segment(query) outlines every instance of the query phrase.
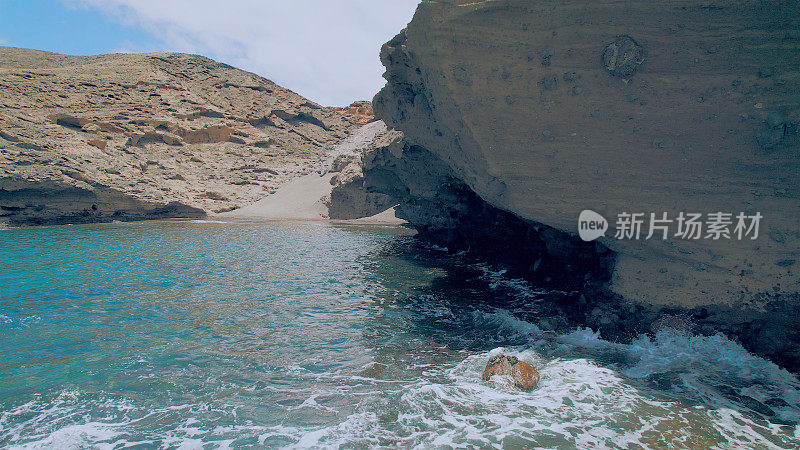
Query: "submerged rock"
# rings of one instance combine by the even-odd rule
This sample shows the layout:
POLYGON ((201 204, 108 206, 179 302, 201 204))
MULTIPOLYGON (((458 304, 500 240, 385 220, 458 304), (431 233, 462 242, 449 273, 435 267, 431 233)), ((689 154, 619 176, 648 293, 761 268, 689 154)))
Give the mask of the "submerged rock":
POLYGON ((644 52, 641 46, 632 38, 626 35, 620 35, 613 42, 607 45, 602 55, 603 65, 612 75, 623 78, 627 78, 634 74, 644 60, 644 52))
POLYGON ((522 390, 530 390, 534 388, 540 379, 540 375, 533 367, 526 363, 518 360, 515 356, 498 355, 491 358, 487 364, 482 376, 483 381, 488 381, 494 375, 510 377, 515 387, 522 390))

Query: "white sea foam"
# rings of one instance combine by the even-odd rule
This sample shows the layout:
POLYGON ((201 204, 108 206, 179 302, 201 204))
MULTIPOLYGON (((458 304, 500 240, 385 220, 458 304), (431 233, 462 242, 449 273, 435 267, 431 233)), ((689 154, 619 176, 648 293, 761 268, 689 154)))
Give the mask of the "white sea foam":
MULTIPOLYGON (((218 379, 206 380, 213 389, 194 402, 155 405, 100 393, 65 390, 54 396, 41 394, 21 405, 0 407, 0 444, 20 448, 117 448, 131 446, 184 448, 212 447, 225 448, 247 445, 294 447, 465 447, 628 448, 647 447, 799 448, 800 432, 796 425, 781 425, 777 419, 788 423, 800 421, 800 386, 793 376, 720 335, 705 337, 661 332, 652 337, 642 336, 628 344, 607 342, 587 327, 557 336, 500 309, 471 312, 467 318, 434 297, 420 296, 420 312, 438 321, 491 332, 492 338, 521 344, 513 347, 450 349, 438 342, 397 356, 400 337, 361 352, 358 365, 326 369, 304 365, 312 357, 305 355, 292 365, 263 369, 270 373, 252 383, 224 384, 218 379), (507 379, 495 378, 485 383, 480 376, 488 358, 501 353, 512 355, 537 367, 543 378, 532 392, 517 391, 507 379), (775 412, 773 418, 748 408, 762 406, 775 412), (256 400, 252 403, 225 402, 239 395, 256 400), (666 380, 663 387, 653 386, 660 376, 666 380), (274 408, 260 415, 253 412, 260 408, 274 408)), ((482 276, 492 287, 526 299, 536 299, 547 294, 487 266, 482 276)), ((165 374, 154 369, 138 381, 157 383, 165 374)), ((331 362, 326 352, 311 363, 331 362)), ((14 319, 0 314, 0 325, 14 319)), ((142 365, 152 359, 137 357, 142 365)))
POLYGON ((533 287, 529 282, 521 278, 512 278, 507 275, 507 270, 503 269, 499 269, 484 263, 477 263, 469 266, 479 270, 482 274, 482 278, 488 282, 491 289, 495 290, 502 289, 508 292, 516 298, 531 301, 541 299, 546 296, 552 296, 555 294, 569 294, 573 292, 539 288, 533 287))
MULTIPOLYGON (((713 446, 734 447, 791 448, 800 443, 796 427, 776 425, 757 418, 728 403, 715 404, 701 395, 696 403, 681 401, 634 386, 629 380, 677 370, 685 372, 687 386, 713 392, 700 378, 706 374, 727 373, 753 382, 746 394, 752 397, 780 395, 789 403, 797 399, 797 386, 790 376, 721 337, 680 337, 661 334, 652 339, 643 337, 629 345, 606 342, 586 328, 547 341, 577 349, 618 351, 635 360, 628 368, 607 367, 587 358, 549 358, 528 347, 499 348, 474 353, 451 365, 429 366, 415 378, 393 381, 392 387, 380 387, 384 381, 337 372, 314 373, 297 366, 284 369, 287 373, 319 384, 301 404, 286 407, 287 413, 318 412, 342 418, 329 425, 305 426, 299 421, 272 426, 249 424, 218 426, 193 418, 200 413, 216 410, 208 404, 176 405, 145 413, 136 419, 124 419, 144 409, 128 401, 97 400, 90 406, 107 412, 103 415, 80 420, 87 402, 83 393, 66 390, 52 403, 37 399, 0 415, 0 442, 21 442, 18 448, 83 447, 112 448, 124 445, 151 445, 179 448, 193 448, 211 444, 216 448, 227 448, 236 442, 229 436, 250 435, 261 445, 278 445, 292 448, 354 446, 394 446, 426 448, 440 446, 525 446, 593 448, 674 446, 679 447, 713 446), (501 353, 516 356, 538 368, 543 378, 532 392, 520 392, 503 378, 483 382, 479 377, 488 358, 501 353), (184 417, 176 427, 152 431, 148 439, 136 439, 130 429, 148 422, 148 417, 184 417), (357 402, 354 412, 341 411, 320 401, 348 396, 357 402), (50 430, 49 424, 57 424, 54 431, 35 433, 31 430, 50 430), (357 392, 357 387, 374 386, 357 392), (22 422, 11 419, 30 417, 22 422), (669 354, 678 355, 674 363, 669 354)), ((475 314, 475 320, 496 326, 538 342, 542 334, 535 325, 516 319, 503 310, 475 314)), ((264 391, 288 394, 294 393, 290 386, 264 391)), ((223 410, 218 412, 229 416, 233 411, 223 410)))
POLYGON ((362 400, 360 409, 337 424, 319 428, 283 425, 270 428, 259 436, 259 443, 291 442, 290 447, 302 448, 306 447, 371 446, 380 445, 427 448, 441 446, 526 446, 592 448, 673 446, 682 447, 706 446, 787 448, 797 444, 795 432, 756 420, 732 408, 710 409, 666 398, 657 398, 630 385, 624 374, 586 359, 545 359, 534 351, 508 348, 497 348, 490 351, 472 355, 452 367, 441 369, 409 384, 387 398, 373 398, 362 400), (480 375, 487 358, 498 353, 513 355, 538 367, 542 374, 540 383, 532 393, 521 392, 503 380, 480 382, 480 375))
POLYGON ((42 322, 41 316, 35 315, 20 317, 11 317, 6 315, 0 314, 0 325, 18 325, 24 327, 29 327, 32 325, 37 324, 42 322))

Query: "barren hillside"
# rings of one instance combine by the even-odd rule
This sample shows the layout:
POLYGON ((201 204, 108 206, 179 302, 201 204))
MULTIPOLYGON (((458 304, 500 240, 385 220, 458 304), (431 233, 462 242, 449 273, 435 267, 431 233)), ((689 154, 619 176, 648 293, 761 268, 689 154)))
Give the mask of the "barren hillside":
POLYGON ((70 56, 30 50, 0 47, 0 221, 15 224, 106 221, 171 216, 199 215, 229 210, 258 200, 288 179, 315 170, 327 151, 372 116, 369 103, 359 103, 350 108, 324 108, 264 78, 200 56, 181 54, 70 56))

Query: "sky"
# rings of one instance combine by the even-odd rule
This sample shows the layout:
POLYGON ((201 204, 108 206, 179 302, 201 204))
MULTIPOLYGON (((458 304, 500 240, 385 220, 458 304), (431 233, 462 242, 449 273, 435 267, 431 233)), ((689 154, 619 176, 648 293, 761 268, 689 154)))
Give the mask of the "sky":
POLYGON ((381 76, 384 70, 378 56, 381 45, 399 32, 411 20, 418 0, 0 0, 0 45, 28 48, 77 55, 127 52, 132 53, 168 51, 200 54, 261 75, 314 101, 327 106, 343 106, 357 100, 370 100, 385 83, 381 76))

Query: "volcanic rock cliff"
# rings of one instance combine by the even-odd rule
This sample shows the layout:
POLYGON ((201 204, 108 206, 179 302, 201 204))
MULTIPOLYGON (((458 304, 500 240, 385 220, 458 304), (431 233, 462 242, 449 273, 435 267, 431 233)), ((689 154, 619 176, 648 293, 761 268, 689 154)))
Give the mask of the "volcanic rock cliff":
POLYGON ((640 311, 691 311, 707 332, 724 331, 741 339, 747 347, 795 369, 800 368, 800 332, 797 312, 800 283, 800 1, 705 1, 629 2, 493 0, 476 2, 436 0, 422 2, 409 26, 381 49, 388 84, 372 101, 377 116, 405 135, 405 141, 375 152, 365 170, 368 184, 405 202, 397 212, 432 239, 466 248, 500 242, 529 278, 557 278, 586 290, 579 300, 586 308, 586 321, 612 333, 626 318, 645 327, 657 317, 640 311), (677 223, 673 222, 667 239, 647 238, 650 213, 675 219, 682 213, 763 215, 757 239, 731 237, 714 240, 703 231, 699 239, 677 238, 677 223), (596 242, 584 243, 577 238, 579 212, 591 208, 608 219, 612 229, 596 242), (644 213, 645 222, 639 239, 615 239, 615 223, 620 213, 644 213), (629 305, 610 314, 592 306, 602 298, 629 305))
POLYGON ((328 150, 362 124, 373 119, 370 102, 359 102, 348 108, 324 108, 264 78, 199 56, 182 54, 71 56, 0 46, 0 221, 12 224, 34 224, 196 216, 229 210, 262 198, 286 180, 319 168, 328 150))

